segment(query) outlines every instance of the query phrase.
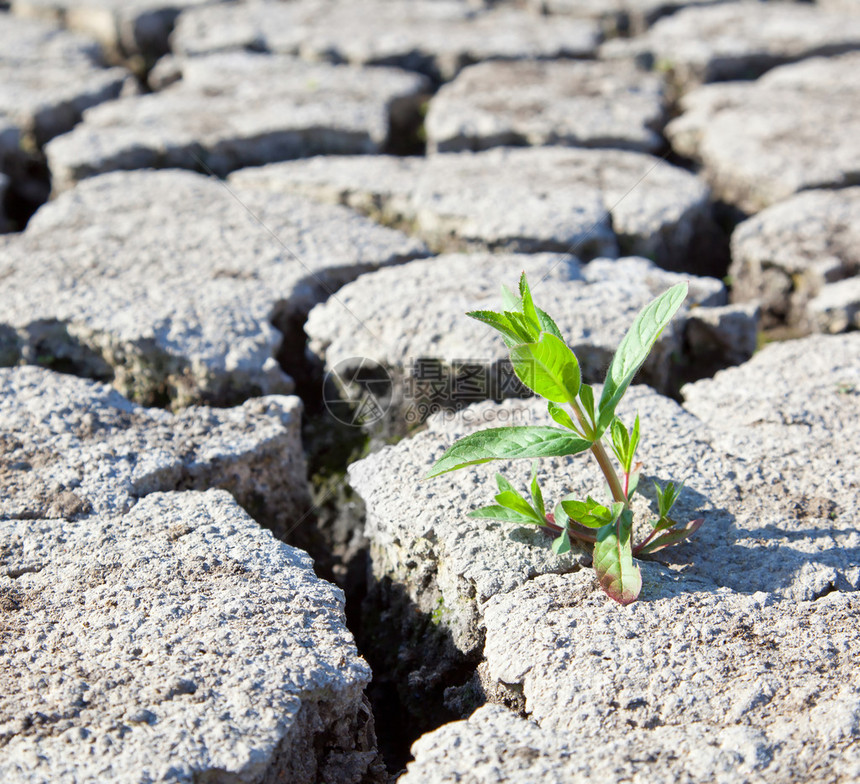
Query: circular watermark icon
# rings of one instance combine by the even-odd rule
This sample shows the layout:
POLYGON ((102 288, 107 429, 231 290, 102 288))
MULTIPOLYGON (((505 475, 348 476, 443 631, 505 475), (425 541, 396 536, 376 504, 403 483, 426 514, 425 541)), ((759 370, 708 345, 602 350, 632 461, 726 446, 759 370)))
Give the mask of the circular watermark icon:
POLYGON ((357 427, 367 426, 382 419, 390 408, 393 396, 394 384, 390 375, 384 367, 372 359, 360 357, 354 357, 340 361, 326 373, 323 386, 323 402, 326 409, 333 418, 345 425, 357 427))

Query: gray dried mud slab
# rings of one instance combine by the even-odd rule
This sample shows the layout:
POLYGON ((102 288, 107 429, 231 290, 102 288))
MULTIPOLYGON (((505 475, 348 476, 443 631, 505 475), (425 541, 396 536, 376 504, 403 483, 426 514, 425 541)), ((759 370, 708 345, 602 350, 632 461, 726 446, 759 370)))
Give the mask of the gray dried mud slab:
POLYGON ((191 408, 178 415, 134 405, 107 386, 34 367, 0 369, 0 542, 0 611, 5 619, 0 637, 0 735, 3 745, 0 776, 4 782, 141 782, 245 781, 370 782, 376 769, 373 724, 362 694, 371 676, 344 624, 342 592, 314 576, 309 555, 277 541, 239 508, 237 501, 284 534, 308 510, 308 500, 300 432, 301 403, 296 397, 261 397, 234 409, 191 408))
POLYGON ((735 302, 756 301, 761 302, 763 323, 767 327, 784 325, 800 331, 836 332, 850 327, 858 301, 848 294, 860 269, 860 187, 830 191, 813 191, 802 193, 766 209, 738 226, 732 235, 732 297, 735 302), (815 304, 828 303, 819 310, 815 304), (844 305, 836 307, 841 299, 844 305))
POLYGON ((608 42, 601 50, 602 57, 633 56, 649 61, 669 74, 683 90, 705 82, 755 78, 772 67, 819 55, 832 55, 860 48, 860 17, 819 8, 807 3, 745 1, 707 6, 687 8, 657 23, 642 37, 608 42))
POLYGON ((770 602, 761 594, 746 596, 690 586, 620 612, 584 587, 581 574, 544 576, 505 597, 489 612, 488 667, 522 687, 530 722, 495 704, 482 707, 468 721, 450 724, 416 742, 405 782, 458 782, 457 770, 469 769, 475 782, 584 782, 598 780, 699 781, 730 782, 851 781, 860 770, 860 755, 856 750, 857 675, 851 663, 857 654, 857 642, 852 630, 860 613, 858 594, 833 594, 815 602, 770 602))
POLYGON ((477 153, 438 154, 429 158, 355 157, 325 157, 246 170, 233 175, 232 182, 255 184, 275 192, 286 191, 299 192, 321 200, 348 205, 392 225, 405 226, 438 250, 487 249, 530 253, 544 251, 572 253, 585 260, 600 256, 643 255, 667 268, 695 270, 697 262, 687 256, 698 232, 709 228, 708 189, 692 175, 646 154, 624 151, 548 147, 524 149, 500 148, 477 153))
POLYGON ((837 333, 860 328, 860 279, 854 277, 827 285, 809 303, 810 320, 815 326, 817 331, 832 333, 837 333))
POLYGON ((0 519, 25 519, 72 518, 87 514, 110 515, 126 513, 141 497, 156 491, 218 487, 228 491, 261 522, 282 535, 310 509, 300 431, 302 406, 298 398, 290 396, 259 397, 233 409, 192 407, 176 415, 160 409, 148 409, 135 405, 106 385, 36 367, 0 368, 0 432, 0 484, 3 488, 0 519))
MULTIPOLYGON (((479 466, 427 481, 420 479, 455 438, 480 427, 548 422, 542 403, 525 401, 475 405, 456 418, 435 416, 426 431, 351 466, 349 479, 367 503, 367 527, 375 575, 399 583, 417 607, 449 630, 454 644, 468 656, 484 656, 477 678, 491 699, 515 705, 551 733, 575 738, 576 760, 563 770, 575 781, 602 775, 647 775, 659 781, 737 780, 738 770, 763 783, 791 780, 797 769, 821 764, 821 782, 860 771, 860 755, 844 749, 854 745, 860 686, 855 666, 860 574, 856 520, 860 335, 845 335, 769 346, 745 365, 686 388, 688 410, 641 388, 632 389, 621 416, 643 415, 643 493, 633 505, 639 515, 653 499, 650 480, 686 479, 676 518, 704 517, 706 522, 692 540, 643 565, 643 598, 623 609, 601 594, 582 554, 571 552, 566 563, 550 563, 549 537, 537 531, 463 517, 470 509, 486 504, 494 492, 493 474, 498 468, 519 488, 526 489, 530 460, 479 466), (606 745, 606 727, 624 746, 606 745)), ((538 474, 548 497, 595 491, 601 480, 590 464, 575 458, 563 461, 540 460, 538 474)), ((549 749, 504 763, 514 765, 567 764, 565 750, 549 740, 549 749)), ((476 781, 503 781, 489 768, 476 781)))
POLYGON ((641 33, 661 17, 688 6, 699 6, 715 4, 727 0, 524 0, 525 5, 535 12, 593 18, 600 20, 603 28, 610 35, 641 33))
POLYGON ((195 173, 169 171, 117 173, 89 179, 41 209, 22 234, 7 241, 0 259, 0 275, 3 279, 0 355, 3 364, 42 364, 113 382, 115 387, 134 400, 180 407, 196 401, 235 402, 250 395, 288 392, 293 385, 275 359, 303 354, 304 337, 297 328, 311 307, 363 272, 426 254, 423 244, 392 230, 376 225, 346 209, 332 207, 250 186, 230 186, 195 173))
MULTIPOLYGON (((336 297, 313 309, 305 326, 311 350, 324 358, 328 367, 342 371, 366 357, 384 366, 404 387, 392 417, 414 423, 441 406, 462 405, 488 398, 498 399, 522 394, 506 358, 508 353, 501 338, 492 329, 464 315, 471 310, 501 310, 500 284, 516 287, 521 272, 527 272, 537 303, 553 316, 580 361, 583 377, 589 382, 601 381, 618 343, 638 313, 653 298, 686 277, 664 271, 644 259, 594 260, 588 266, 561 254, 450 254, 365 275, 344 287, 336 297)), ((676 362, 689 360, 688 322, 700 322, 704 311, 715 311, 718 319, 738 310, 722 306, 727 298, 723 284, 713 278, 692 278, 689 308, 665 331, 643 370, 641 379, 664 391, 672 388, 676 362)), ((739 333, 733 333, 734 348, 751 356, 756 344, 757 320, 750 314, 739 333)))
POLYGON ((11 0, 11 13, 22 17, 42 19, 61 23, 71 29, 93 37, 114 53, 124 56, 139 54, 154 57, 168 52, 168 39, 178 14, 182 9, 212 2, 214 0, 11 0))
POLYGON ((792 547, 798 554, 828 547, 822 556, 807 563, 810 573, 831 571, 830 579, 838 590, 857 585, 855 550, 860 539, 856 529, 856 500, 860 481, 856 466, 860 425, 860 335, 853 333, 836 336, 819 336, 769 345, 744 365, 719 372, 714 378, 683 387, 686 408, 707 424, 716 447, 740 460, 744 470, 738 474, 745 500, 736 516, 738 528, 764 528, 766 544, 793 542, 792 547), (773 518, 769 526, 756 521, 756 516, 773 518))
POLYGON ((242 511, 225 491, 150 494, 124 515, 95 515, 82 519, 4 520, 0 524, 4 546, 0 554, 0 595, 4 616, 0 670, 0 729, 4 744, 0 773, 4 782, 107 782, 288 781, 305 784, 321 781, 358 784, 374 762, 372 722, 361 693, 372 677, 344 623, 342 592, 314 575, 309 556, 277 541, 242 511))
POLYGON ((287 3, 273 2, 221 5, 190 10, 180 16, 172 41, 174 51, 181 54, 199 54, 232 49, 248 49, 298 55, 306 59, 377 65, 394 65, 423 72, 442 81, 451 79, 464 65, 488 59, 546 59, 593 56, 600 39, 599 27, 594 21, 579 19, 549 19, 515 8, 483 8, 460 2, 425 0, 368 0, 359 4, 346 0, 297 0, 287 3))
POLYGON ((464 69, 453 82, 444 86, 431 101, 425 124, 428 152, 447 152, 463 150, 479 150, 502 145, 559 145, 583 147, 607 147, 654 152, 664 144, 659 132, 664 121, 663 80, 658 74, 640 72, 629 62, 585 62, 575 61, 537 62, 483 62, 464 69))
POLYGON ((86 111, 83 122, 74 130, 47 146, 46 153, 55 191, 62 191, 85 177, 118 169, 167 168, 189 168, 224 175, 240 167, 319 154, 355 154, 380 152, 389 138, 393 124, 413 111, 426 84, 422 77, 395 69, 305 63, 295 58, 231 52, 181 63, 182 79, 158 93, 127 98, 86 111))
POLYGON ((753 83, 708 85, 691 92, 681 101, 682 115, 668 124, 666 133, 676 151, 701 163, 703 174, 717 196, 751 214, 805 189, 838 188, 856 184, 860 178, 860 92, 855 75, 860 67, 860 52, 831 58, 817 58, 776 69, 753 83))
MULTIPOLYGON (((129 75, 124 69, 103 67, 100 48, 93 40, 66 31, 48 23, 2 15, 0 27, 0 135, 10 139, 14 128, 18 134, 37 146, 69 130, 78 122, 84 109, 117 97, 129 75)), ((0 159, 11 143, 0 142, 0 159)))

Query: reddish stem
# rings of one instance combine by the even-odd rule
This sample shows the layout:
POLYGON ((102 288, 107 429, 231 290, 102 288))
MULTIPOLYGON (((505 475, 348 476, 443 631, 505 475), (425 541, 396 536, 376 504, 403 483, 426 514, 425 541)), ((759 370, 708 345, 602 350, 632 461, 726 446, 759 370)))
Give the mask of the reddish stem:
POLYGON ((658 532, 656 528, 653 528, 652 530, 644 540, 637 545, 633 547, 632 551, 634 556, 639 554, 641 551, 651 540, 658 532))

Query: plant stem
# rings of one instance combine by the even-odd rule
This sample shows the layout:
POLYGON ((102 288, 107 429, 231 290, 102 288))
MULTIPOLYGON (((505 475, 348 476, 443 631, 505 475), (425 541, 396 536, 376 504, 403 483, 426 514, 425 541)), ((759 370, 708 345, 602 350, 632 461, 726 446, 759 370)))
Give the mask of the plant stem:
MULTIPOLYGON (((592 534, 586 530, 580 530, 567 528, 568 534, 574 538, 587 543, 596 543, 596 535, 592 534)), ((545 527, 554 533, 559 534, 563 533, 563 528, 558 525, 554 522, 554 515, 550 514, 545 516, 547 521, 545 527)), ((584 526, 579 525, 578 527, 584 529, 584 526)), ((570 521, 575 523, 577 521, 570 521)))
POLYGON ((648 535, 645 539, 633 548, 633 554, 636 555, 647 545, 657 532, 655 527, 648 535))
MULTIPOLYGON (((626 492, 621 483, 600 438, 592 442, 591 450, 609 485, 614 500, 623 503, 626 508, 629 504, 626 492)), ((584 432, 589 438, 593 437, 594 430, 576 400, 570 400, 569 402, 584 432)))
POLYGON ((612 465, 609 457, 603 446, 602 441, 598 440, 592 444, 591 449, 603 473, 606 478, 615 501, 624 503, 626 508, 629 504, 627 495, 612 465))

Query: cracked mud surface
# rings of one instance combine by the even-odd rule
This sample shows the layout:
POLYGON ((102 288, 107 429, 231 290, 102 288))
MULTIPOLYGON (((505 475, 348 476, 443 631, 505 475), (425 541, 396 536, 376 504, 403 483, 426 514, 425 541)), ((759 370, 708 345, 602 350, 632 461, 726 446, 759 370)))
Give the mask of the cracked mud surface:
MULTIPOLYGON (((323 782, 350 784, 583 780, 849 782, 860 776, 856 660, 860 545, 856 530, 860 299, 855 251, 858 116, 851 86, 860 47, 860 14, 845 0, 677 0, 292 2, 17 0, 0 4, 0 353, 0 683, 0 776, 5 781, 323 782), (512 384, 505 350, 462 314, 497 305, 499 282, 512 286, 522 269, 580 357, 585 379, 599 384, 618 338, 645 301, 681 278, 692 295, 638 379, 623 412, 643 416, 644 481, 634 511, 646 517, 655 504, 651 481, 686 480, 678 513, 707 520, 691 541, 643 561, 644 597, 622 610, 597 591, 588 551, 555 556, 543 531, 465 517, 493 495, 493 467, 480 466, 425 482, 427 468, 455 438, 481 425, 546 423, 545 407, 512 384), (760 326, 768 336, 811 336, 761 348, 760 326)), ((547 494, 600 493, 601 479, 585 461, 542 460, 537 472, 547 494)), ((519 462, 502 470, 524 487, 531 467, 519 462)))

